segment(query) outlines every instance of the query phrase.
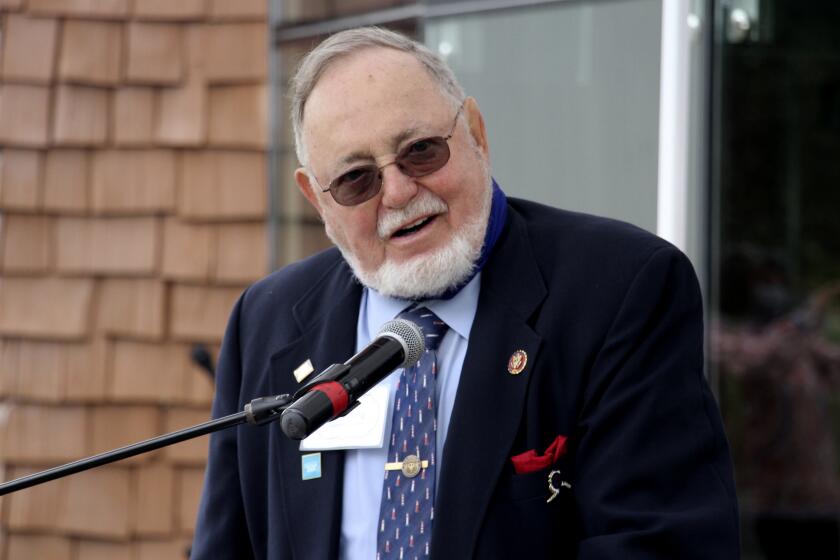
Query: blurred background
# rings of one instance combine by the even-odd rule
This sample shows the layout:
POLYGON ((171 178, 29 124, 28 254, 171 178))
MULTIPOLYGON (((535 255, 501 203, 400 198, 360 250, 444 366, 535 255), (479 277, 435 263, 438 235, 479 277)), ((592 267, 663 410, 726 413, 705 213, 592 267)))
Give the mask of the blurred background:
MULTIPOLYGON (((209 415, 213 365, 228 313, 241 289, 268 272, 328 246, 322 227, 293 183, 294 153, 285 87, 301 55, 332 31, 375 23, 413 35, 444 57, 482 108, 488 125, 494 175, 508 194, 629 221, 669 239, 689 255, 701 279, 707 310, 708 376, 721 405, 735 460, 745 559, 840 559, 840 391, 840 58, 840 3, 828 0, 426 0, 0 0, 0 471, 8 479, 205 420, 209 415)), ((185 559, 200 492, 207 446, 205 437, 0 499, 0 559, 185 559)))

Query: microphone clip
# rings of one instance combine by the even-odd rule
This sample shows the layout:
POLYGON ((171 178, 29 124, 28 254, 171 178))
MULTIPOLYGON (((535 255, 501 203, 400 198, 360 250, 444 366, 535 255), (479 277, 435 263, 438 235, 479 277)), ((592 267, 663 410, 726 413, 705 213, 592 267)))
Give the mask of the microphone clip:
POLYGON ((287 394, 273 396, 254 399, 249 403, 245 405, 243 410, 246 422, 253 425, 263 425, 271 422, 277 420, 283 411, 294 400, 287 394))

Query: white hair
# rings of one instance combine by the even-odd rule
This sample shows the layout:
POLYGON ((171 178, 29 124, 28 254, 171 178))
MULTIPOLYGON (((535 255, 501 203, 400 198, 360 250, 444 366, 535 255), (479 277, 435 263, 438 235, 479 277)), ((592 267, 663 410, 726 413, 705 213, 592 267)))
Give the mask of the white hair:
POLYGON ((300 164, 306 168, 308 158, 302 136, 302 126, 306 101, 317 83, 327 69, 335 62, 363 49, 376 48, 388 48, 410 54, 423 65, 440 88, 442 94, 452 102, 453 106, 457 106, 463 101, 465 94, 452 71, 441 58, 422 44, 396 32, 377 27, 363 27, 340 32, 329 37, 304 57, 291 81, 290 89, 291 105, 291 120, 294 132, 296 153, 300 164))

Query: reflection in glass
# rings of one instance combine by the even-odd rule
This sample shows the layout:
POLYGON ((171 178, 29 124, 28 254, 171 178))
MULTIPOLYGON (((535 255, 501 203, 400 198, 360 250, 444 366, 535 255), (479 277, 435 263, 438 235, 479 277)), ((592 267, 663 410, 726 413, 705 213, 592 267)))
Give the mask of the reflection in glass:
POLYGON ((837 218, 840 205, 840 72, 840 8, 835 1, 796 3, 775 0, 761 3, 761 16, 746 41, 716 44, 718 66, 717 128, 719 167, 712 172, 718 211, 712 218, 714 231, 719 240, 712 256, 717 288, 712 292, 711 360, 720 380, 721 404, 734 457, 742 515, 744 558, 840 559, 840 448, 840 222, 837 218))

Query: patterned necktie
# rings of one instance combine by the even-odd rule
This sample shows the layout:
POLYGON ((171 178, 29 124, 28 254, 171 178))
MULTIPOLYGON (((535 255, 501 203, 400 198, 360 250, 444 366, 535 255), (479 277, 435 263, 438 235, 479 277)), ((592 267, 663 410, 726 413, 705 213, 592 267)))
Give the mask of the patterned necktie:
POLYGON ((418 363, 403 370, 396 388, 391 432, 384 480, 377 539, 377 560, 425 558, 429 555, 432 523, 434 516, 434 508, 436 461, 436 351, 448 326, 424 306, 404 312, 399 316, 420 326, 424 335, 426 348, 418 363))

